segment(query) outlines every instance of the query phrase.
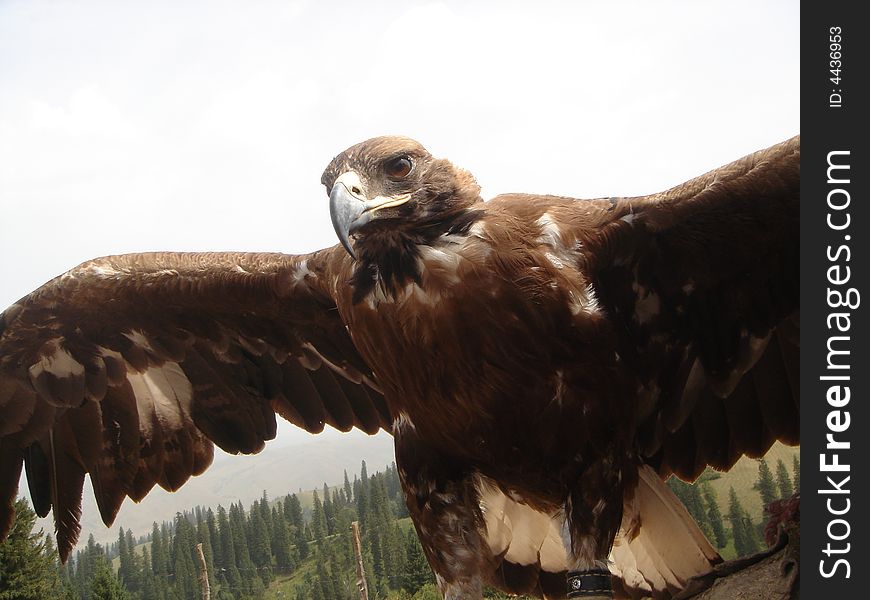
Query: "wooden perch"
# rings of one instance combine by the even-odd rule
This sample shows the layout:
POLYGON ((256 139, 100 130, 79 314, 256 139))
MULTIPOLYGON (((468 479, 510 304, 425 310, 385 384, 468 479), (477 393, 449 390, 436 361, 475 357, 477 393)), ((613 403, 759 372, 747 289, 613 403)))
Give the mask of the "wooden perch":
POLYGON ((799 598, 799 568, 800 544, 799 511, 794 511, 785 515, 785 521, 777 523, 774 533, 778 533, 777 541, 772 547, 755 555, 726 562, 719 565, 708 574, 692 579, 687 586, 674 600, 790 600, 799 598))

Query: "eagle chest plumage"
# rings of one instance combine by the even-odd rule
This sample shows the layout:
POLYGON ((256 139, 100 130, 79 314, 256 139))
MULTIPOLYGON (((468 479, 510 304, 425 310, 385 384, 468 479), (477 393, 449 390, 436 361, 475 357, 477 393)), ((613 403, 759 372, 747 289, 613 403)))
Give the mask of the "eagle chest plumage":
MULTIPOLYGON (((398 464, 416 523, 430 540, 434 530, 442 531, 443 545, 429 545, 430 558, 442 563, 445 575, 469 565, 468 561, 450 560, 451 552, 481 544, 487 533, 481 514, 480 479, 549 516, 563 511, 565 499, 573 497, 578 512, 597 516, 577 522, 578 531, 608 541, 621 522, 624 485, 633 483, 638 464, 631 451, 632 430, 625 427, 633 399, 630 381, 618 359, 612 331, 597 306, 594 289, 581 270, 581 261, 547 235, 530 236, 527 245, 502 245, 486 234, 488 227, 504 232, 511 221, 483 212, 473 228, 462 235, 448 235, 412 249, 415 269, 388 285, 377 282, 365 297, 346 290, 344 310, 354 342, 377 376, 392 414, 398 464), (479 532, 450 532, 451 513, 461 507, 477 517, 479 532)), ((558 225, 547 215, 543 234, 557 235, 558 225)), ((378 266, 361 262, 355 268, 378 272, 378 266)))

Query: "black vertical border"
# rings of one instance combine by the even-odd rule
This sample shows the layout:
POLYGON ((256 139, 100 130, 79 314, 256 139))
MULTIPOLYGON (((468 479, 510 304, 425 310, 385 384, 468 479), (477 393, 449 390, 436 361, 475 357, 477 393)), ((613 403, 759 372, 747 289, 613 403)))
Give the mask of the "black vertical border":
MULTIPOLYGON (((867 579, 870 539, 867 535, 867 490, 870 486, 870 424, 868 386, 870 379, 870 357, 867 352, 869 335, 866 313, 870 310, 870 287, 866 286, 870 267, 867 239, 870 235, 870 199, 867 182, 870 177, 866 123, 870 116, 866 82, 868 75, 867 47, 870 24, 857 13, 863 3, 839 1, 801 3, 801 305, 801 598, 838 600, 869 597, 867 579), (821 472, 820 454, 836 452, 826 449, 829 411, 838 410, 826 401, 828 389, 835 382, 819 379, 833 372, 827 369, 828 340, 831 335, 848 335, 848 368, 849 381, 836 382, 850 387, 850 404, 838 409, 849 412, 850 424, 846 431, 834 434, 837 440, 850 442, 851 448, 839 451, 839 462, 851 465, 849 473, 821 472), (833 151, 848 151, 849 184, 828 184, 828 154, 833 151), (829 306, 828 290, 855 288, 862 296, 857 309, 829 306), (831 81, 832 28, 836 27, 841 27, 841 79, 839 83, 831 81), (828 193, 837 188, 847 189, 850 198, 848 208, 833 212, 828 206, 828 193), (850 330, 846 333, 828 329, 828 316, 834 312, 849 313, 850 330), (846 265, 851 269, 849 282, 834 286, 829 280, 828 268, 840 264, 839 278, 843 278, 846 265), (829 211, 835 224, 842 224, 848 211, 850 226, 837 232, 826 223, 829 211), (831 488, 828 475, 850 493, 837 495, 822 492, 831 488), (843 510, 848 497, 850 510, 839 517, 830 513, 826 502, 831 498, 833 510, 843 510), (841 107, 832 107, 832 92, 841 94, 841 107), (843 245, 849 246, 833 261, 827 257, 843 245), (843 540, 830 539, 828 527, 835 518, 847 521, 831 525, 831 533, 843 540), (834 550, 849 550, 839 554, 825 552, 829 543, 834 550), (835 567, 836 559, 846 559, 849 569, 842 563, 835 567), (844 474, 851 478, 846 484, 841 484, 844 474)), ((834 193, 834 204, 843 204, 845 196, 841 192, 834 193)))

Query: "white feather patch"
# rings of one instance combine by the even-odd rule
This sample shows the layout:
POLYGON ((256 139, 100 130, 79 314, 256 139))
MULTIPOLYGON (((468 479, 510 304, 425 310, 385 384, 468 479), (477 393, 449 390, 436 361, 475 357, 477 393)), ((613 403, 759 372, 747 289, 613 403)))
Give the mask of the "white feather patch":
MULTIPOLYGON (((152 367, 140 373, 128 370, 127 377, 135 395, 140 415, 150 414, 150 404, 162 427, 173 431, 182 429, 191 418, 192 386, 179 365, 173 362, 168 362, 159 367, 152 367)), ((150 431, 152 425, 146 420, 139 425, 150 431)))
POLYGON ((392 426, 393 432, 396 433, 400 431, 405 429, 416 430, 416 427, 413 422, 405 411, 400 411, 398 415, 394 420, 392 426))
POLYGON ((439 248, 427 245, 419 246, 420 253, 419 266, 421 270, 426 269, 426 262, 436 263, 449 277, 448 283, 459 283, 459 278, 457 272, 462 256, 450 246, 439 248))
POLYGON ((307 259, 303 259, 297 266, 293 272, 292 280, 294 285, 297 285, 304 282, 305 278, 309 276, 313 278, 317 276, 308 268, 307 259))
MULTIPOLYGON (((611 570, 632 589, 650 594, 682 587, 689 578, 708 572, 718 556, 683 506, 653 469, 644 465, 640 470, 639 484, 633 498, 624 503, 623 519, 609 557, 611 570)), ((504 555, 504 559, 519 565, 539 564, 543 571, 558 572, 567 570, 569 562, 567 548, 571 544, 564 533, 564 511, 541 512, 503 493, 493 481, 481 475, 476 475, 475 482, 486 527, 486 539, 493 556, 504 555)))
POLYGON ((559 248, 563 247, 561 232, 557 224, 550 214, 545 212, 536 222, 542 232, 537 240, 538 244, 550 246, 554 248, 559 248))
POLYGON ((150 343, 142 331, 132 330, 128 332, 123 332, 123 335, 136 345, 150 353, 153 353, 153 349, 150 343))
POLYGON ((506 551, 504 559, 519 565, 540 564, 544 570, 556 572, 567 569, 566 554, 560 534, 561 522, 561 513, 548 514, 537 510, 506 495, 489 479, 477 474, 475 483, 480 496, 480 506, 483 513, 487 529, 486 536, 487 542, 494 555, 498 555, 506 551))
POLYGON ((83 269, 85 273, 102 279, 113 278, 124 275, 124 272, 118 270, 106 264, 96 264, 92 263, 83 269))
POLYGON ((46 343, 54 346, 53 352, 44 356, 29 368, 32 379, 38 377, 41 373, 46 372, 58 378, 75 377, 81 377, 84 373, 84 367, 68 353, 69 352, 60 346, 62 338, 57 338, 46 343))
POLYGON ((582 294, 573 290, 569 290, 569 308, 572 315, 577 315, 582 312, 590 315, 598 313, 600 309, 595 291, 592 284, 587 284, 582 294))

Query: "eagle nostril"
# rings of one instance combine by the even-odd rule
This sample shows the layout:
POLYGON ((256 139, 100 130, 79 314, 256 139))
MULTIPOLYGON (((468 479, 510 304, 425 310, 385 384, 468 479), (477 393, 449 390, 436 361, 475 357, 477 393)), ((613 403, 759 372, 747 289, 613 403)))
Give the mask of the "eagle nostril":
POLYGON ((355 194, 360 195, 362 194, 361 190, 356 186, 354 186, 351 188, 351 192, 355 194))

